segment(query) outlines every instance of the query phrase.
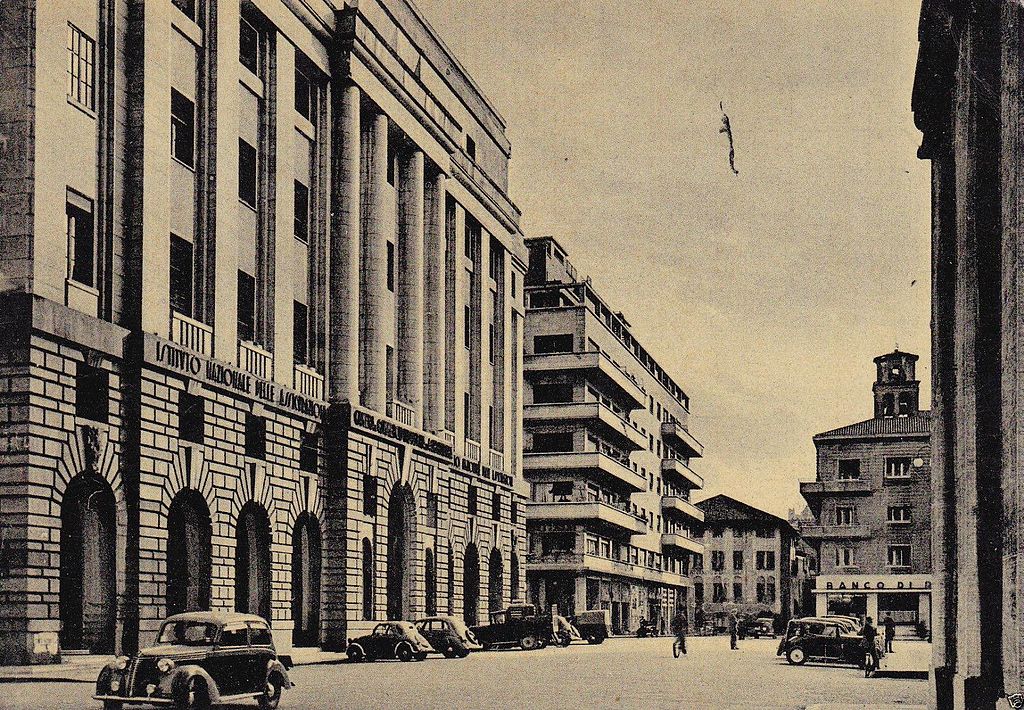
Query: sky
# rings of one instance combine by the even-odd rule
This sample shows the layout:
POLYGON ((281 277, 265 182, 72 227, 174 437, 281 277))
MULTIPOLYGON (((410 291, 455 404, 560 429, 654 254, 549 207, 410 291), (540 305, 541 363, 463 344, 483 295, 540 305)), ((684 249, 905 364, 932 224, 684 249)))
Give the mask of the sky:
POLYGON ((626 314, 634 333, 691 397, 690 431, 705 445, 705 457, 693 464, 707 483, 702 498, 723 492, 779 515, 803 506, 797 482, 815 478, 813 434, 868 418, 872 415, 873 357, 896 348, 918 354, 923 406, 929 402, 929 164, 915 157, 920 140, 910 109, 920 3, 915 0, 856 1, 584 0, 415 0, 426 16, 506 120, 513 151, 509 194, 522 210, 526 236, 553 235, 563 244, 581 275, 588 274, 606 301, 626 314), (731 173, 719 102, 730 116, 738 175, 731 173))

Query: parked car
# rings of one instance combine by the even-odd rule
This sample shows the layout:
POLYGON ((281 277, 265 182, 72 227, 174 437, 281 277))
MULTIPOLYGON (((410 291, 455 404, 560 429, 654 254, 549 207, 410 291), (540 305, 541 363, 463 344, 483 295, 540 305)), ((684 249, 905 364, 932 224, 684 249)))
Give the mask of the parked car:
POLYGON ((862 634, 848 631, 848 625, 842 620, 812 617, 807 617, 790 621, 777 649, 777 656, 785 655, 791 665, 802 665, 809 660, 824 662, 849 664, 861 667, 864 658, 862 634))
POLYGON ((353 662, 395 659, 405 662, 413 660, 424 660, 432 648, 427 639, 422 636, 411 622, 403 621, 391 621, 377 624, 371 633, 348 641, 347 652, 348 659, 353 662))
POLYGON ((554 624, 552 615, 538 615, 533 604, 515 604, 502 611, 491 612, 489 619, 491 624, 471 627, 471 630, 485 650, 503 646, 508 647, 517 645, 524 650, 531 650, 546 647, 554 632, 554 624))
POLYGON ((448 658, 463 658, 469 655, 471 649, 475 644, 471 641, 472 635, 465 623, 453 617, 443 615, 428 617, 417 621, 415 625, 417 630, 429 643, 433 649, 448 658))
POLYGON ((741 639, 749 637, 753 638, 772 637, 776 635, 774 629, 774 622, 772 618, 758 617, 760 618, 744 618, 740 620, 738 632, 741 639))
POLYGON ((102 669, 96 682, 94 699, 102 701, 106 710, 119 709, 126 705, 139 704, 173 706, 180 709, 201 708, 255 699, 263 710, 272 710, 279 705, 283 690, 292 687, 287 671, 277 657, 269 625, 260 617, 246 614, 209 612, 190 612, 169 617, 162 624, 153 646, 143 649, 135 657, 120 656, 102 669))
POLYGON ((651 637, 660 635, 658 624, 652 620, 650 621, 642 619, 639 623, 636 633, 637 638, 651 637))
POLYGON ((569 617, 569 620, 587 642, 591 644, 601 644, 610 634, 610 610, 586 610, 573 617, 569 617))

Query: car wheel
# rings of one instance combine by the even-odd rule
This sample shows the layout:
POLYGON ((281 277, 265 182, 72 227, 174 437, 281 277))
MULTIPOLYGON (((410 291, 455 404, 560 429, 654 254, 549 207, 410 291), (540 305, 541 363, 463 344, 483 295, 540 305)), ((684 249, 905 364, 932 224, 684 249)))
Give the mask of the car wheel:
POLYGON ((522 650, 529 651, 539 648, 539 642, 536 636, 528 635, 520 639, 519 643, 522 650))
POLYGON ((350 645, 347 650, 347 656, 350 662, 359 662, 365 660, 365 653, 361 646, 355 645, 350 645))
POLYGON ((398 660, 404 662, 408 662, 412 660, 413 656, 412 648, 407 643, 403 643, 395 650, 395 655, 398 660))
POLYGON ((790 649, 789 649, 786 655, 788 662, 793 665, 803 665, 807 659, 805 651, 800 647, 795 647, 790 649))
POLYGON ((176 710, 205 710, 210 707, 210 703, 209 694, 205 683, 202 679, 193 677, 188 680, 187 684, 175 698, 175 706, 176 710))
POLYGON ((571 645, 572 637, 567 634, 560 639, 559 640, 559 645, 563 647, 568 647, 571 645))
POLYGON ((453 644, 449 643, 444 649, 442 653, 447 658, 451 659, 457 657, 457 650, 453 644))
POLYGON ((592 635, 588 635, 586 639, 588 644, 595 645, 599 645, 604 641, 604 637, 594 634, 590 634, 592 635))
POLYGON ((261 710, 276 710, 280 702, 283 690, 284 682, 280 675, 274 674, 267 680, 264 692, 258 699, 258 703, 261 710))

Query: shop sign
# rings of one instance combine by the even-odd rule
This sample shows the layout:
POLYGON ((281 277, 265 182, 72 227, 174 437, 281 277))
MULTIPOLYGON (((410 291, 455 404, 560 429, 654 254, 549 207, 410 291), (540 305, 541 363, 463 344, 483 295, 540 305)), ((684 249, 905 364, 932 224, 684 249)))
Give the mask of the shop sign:
POLYGON ((353 409, 351 415, 351 422, 353 426, 405 443, 446 458, 451 457, 452 453, 451 447, 442 441, 431 438, 422 433, 403 427, 388 419, 379 419, 374 415, 364 410, 358 409, 353 409))
POLYGON ((931 578, 927 575, 853 575, 849 576, 819 576, 816 581, 816 591, 840 592, 859 591, 930 591, 932 586, 931 578))

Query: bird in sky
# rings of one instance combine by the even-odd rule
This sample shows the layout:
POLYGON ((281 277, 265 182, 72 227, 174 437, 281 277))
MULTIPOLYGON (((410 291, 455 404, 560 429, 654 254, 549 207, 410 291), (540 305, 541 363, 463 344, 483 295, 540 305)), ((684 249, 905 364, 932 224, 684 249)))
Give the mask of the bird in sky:
POLYGON ((724 109, 722 101, 720 101, 720 109, 722 113, 722 125, 719 130, 719 133, 725 133, 729 142, 729 164, 734 175, 739 175, 739 171, 735 168, 735 155, 733 137, 730 120, 724 109))

